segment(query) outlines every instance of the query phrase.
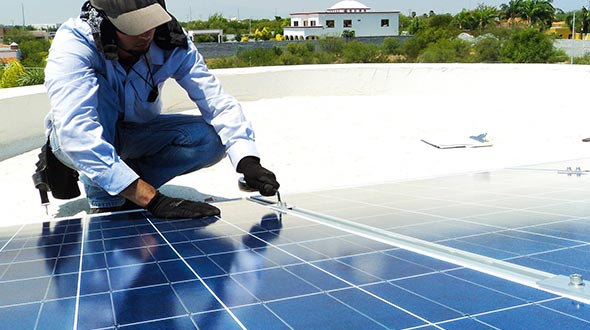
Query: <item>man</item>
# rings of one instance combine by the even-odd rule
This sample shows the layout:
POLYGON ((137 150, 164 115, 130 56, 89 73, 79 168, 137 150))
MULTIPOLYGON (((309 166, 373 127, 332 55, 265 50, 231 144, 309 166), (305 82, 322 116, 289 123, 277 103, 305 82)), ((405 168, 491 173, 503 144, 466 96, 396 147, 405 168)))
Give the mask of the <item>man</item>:
POLYGON ((47 90, 52 109, 44 121, 53 155, 65 165, 78 171, 86 192, 91 213, 121 210, 139 206, 162 218, 196 218, 221 214, 217 208, 205 203, 167 197, 157 191, 159 187, 174 177, 213 165, 227 155, 238 172, 243 174, 247 184, 267 197, 275 194, 280 186, 273 173, 261 166, 251 125, 244 117, 238 102, 224 92, 219 82, 208 70, 200 54, 184 33, 177 21, 166 11, 164 0, 90 0, 83 5, 80 17, 66 22, 60 28, 52 44, 45 71, 47 90), (202 117, 177 114, 161 114, 160 89, 167 78, 173 78, 184 88, 200 110, 202 117))

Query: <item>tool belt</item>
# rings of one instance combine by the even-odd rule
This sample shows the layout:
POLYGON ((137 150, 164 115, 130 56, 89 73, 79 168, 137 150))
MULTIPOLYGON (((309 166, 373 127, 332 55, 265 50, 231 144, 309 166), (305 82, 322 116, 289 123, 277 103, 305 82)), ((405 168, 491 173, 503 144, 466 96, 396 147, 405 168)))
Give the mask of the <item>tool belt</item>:
POLYGON ((40 154, 38 156, 39 160, 36 164, 36 170, 32 177, 36 189, 38 189, 41 197, 42 204, 48 204, 49 202, 46 194, 50 191, 53 197, 57 199, 72 199, 81 195, 77 182, 79 177, 77 171, 65 166, 62 162, 57 159, 53 153, 48 139, 45 145, 42 146, 40 154))

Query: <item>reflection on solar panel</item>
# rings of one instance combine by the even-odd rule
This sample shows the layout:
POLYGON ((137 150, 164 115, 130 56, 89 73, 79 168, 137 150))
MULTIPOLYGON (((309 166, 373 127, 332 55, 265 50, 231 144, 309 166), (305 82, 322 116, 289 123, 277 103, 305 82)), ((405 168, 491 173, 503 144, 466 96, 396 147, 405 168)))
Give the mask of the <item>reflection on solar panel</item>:
MULTIPOLYGON (((289 213, 280 215, 272 208, 245 200, 220 203, 223 219, 162 221, 140 212, 79 219, 67 219, 51 223, 0 228, 0 315, 4 329, 389 329, 588 329, 590 321, 586 305, 565 298, 321 224, 289 213)), ((570 176, 534 169, 518 169, 285 196, 289 205, 394 233, 555 274, 588 274, 590 246, 587 176, 570 176)))

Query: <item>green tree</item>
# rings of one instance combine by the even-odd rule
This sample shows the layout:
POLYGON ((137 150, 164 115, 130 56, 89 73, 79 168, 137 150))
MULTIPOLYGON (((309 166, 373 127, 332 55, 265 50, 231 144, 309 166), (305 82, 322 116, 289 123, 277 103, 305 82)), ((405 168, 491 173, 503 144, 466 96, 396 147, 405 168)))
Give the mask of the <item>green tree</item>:
POLYGON ((556 10, 552 4, 553 0, 511 0, 507 3, 500 6, 501 14, 501 18, 510 19, 513 23, 517 17, 523 19, 528 23, 529 28, 530 27, 536 26, 542 29, 548 28, 555 16, 556 10))
MULTIPOLYGON (((581 9, 583 10, 575 11, 575 16, 576 20, 575 25, 575 29, 576 33, 588 33, 590 20, 590 12, 584 7, 581 9)), ((570 28, 571 29, 573 25, 573 17, 574 12, 572 12, 567 14, 565 20, 570 28)))
POLYGON ((33 39, 29 40, 24 40, 19 44, 19 48, 21 51, 22 58, 21 59, 21 63, 26 67, 45 67, 49 49, 50 45, 49 41, 42 39, 33 39))
POLYGON ((513 23, 518 17, 519 19, 522 15, 522 11, 523 3, 525 0, 511 0, 506 4, 504 4, 500 5, 500 17, 504 19, 509 20, 513 23))
POLYGON ((450 25, 446 26, 438 25, 434 27, 428 27, 421 30, 415 36, 415 37, 404 42, 401 48, 401 52, 406 56, 407 60, 411 62, 415 61, 423 50, 427 48, 431 44, 444 39, 449 40, 458 35, 461 31, 450 25))
POLYGON ((399 27, 400 31, 408 31, 410 25, 412 20, 412 18, 408 16, 401 14, 399 16, 399 27))
POLYGON ((273 36, 273 35, 269 29, 267 28, 269 27, 262 27, 264 28, 260 29, 257 28, 253 34, 254 39, 257 40, 270 40, 273 36))
POLYGON ((19 26, 15 26, 10 28, 5 28, 4 38, 4 42, 9 43, 15 42, 19 44, 26 40, 32 40, 36 38, 31 34, 32 28, 23 28, 19 26))
POLYGON ((590 29, 589 30, 590 24, 590 11, 588 11, 586 7, 582 7, 581 13, 580 13, 579 17, 581 25, 581 32, 584 33, 588 33, 590 29))
POLYGON ((537 26, 543 30, 544 30, 550 27, 552 22, 555 15, 555 9, 552 4, 552 0, 530 0, 524 3, 533 2, 532 9, 530 12, 530 21, 533 26, 537 26))
POLYGON ((449 29, 451 28, 453 20, 454 20, 453 16, 449 14, 443 14, 445 15, 441 15, 429 16, 429 17, 426 21, 426 26, 430 28, 449 29))
POLYGON ((473 11, 472 11, 464 9, 462 11, 455 16, 454 20, 459 29, 464 30, 474 30, 478 28, 479 24, 478 20, 473 11))
POLYGON ((424 23, 426 19, 423 17, 419 17, 415 15, 414 11, 410 22, 410 23, 408 27, 408 32, 413 35, 414 35, 420 32, 426 24, 424 23))
POLYGON ((473 12, 475 19, 477 23, 477 28, 481 30, 485 29, 487 27, 492 24, 498 19, 499 13, 495 7, 482 4, 480 4, 473 12))
POLYGON ((524 29, 514 33, 506 43, 506 44, 501 50, 501 56, 504 62, 515 63, 552 63, 563 60, 563 54, 556 51, 554 48, 552 39, 548 36, 536 29, 524 29))
POLYGON ((257 21, 253 21, 252 28, 254 30, 261 30, 265 28, 269 31, 271 35, 270 38, 273 38, 277 34, 284 34, 284 27, 290 25, 290 18, 284 19, 279 16, 275 16, 274 20, 262 19, 257 21))
POLYGON ((502 41, 494 36, 489 36, 480 39, 474 46, 475 56, 475 62, 484 63, 496 63, 501 61, 501 57, 500 52, 502 45, 502 41))

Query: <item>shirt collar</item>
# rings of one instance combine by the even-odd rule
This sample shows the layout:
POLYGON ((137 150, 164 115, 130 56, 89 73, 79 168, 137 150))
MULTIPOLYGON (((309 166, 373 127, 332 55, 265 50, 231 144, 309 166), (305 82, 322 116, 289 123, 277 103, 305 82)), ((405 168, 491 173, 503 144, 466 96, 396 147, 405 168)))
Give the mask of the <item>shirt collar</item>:
POLYGON ((156 43, 152 41, 148 54, 150 61, 151 65, 163 65, 165 61, 164 55, 164 51, 156 45, 156 43))

